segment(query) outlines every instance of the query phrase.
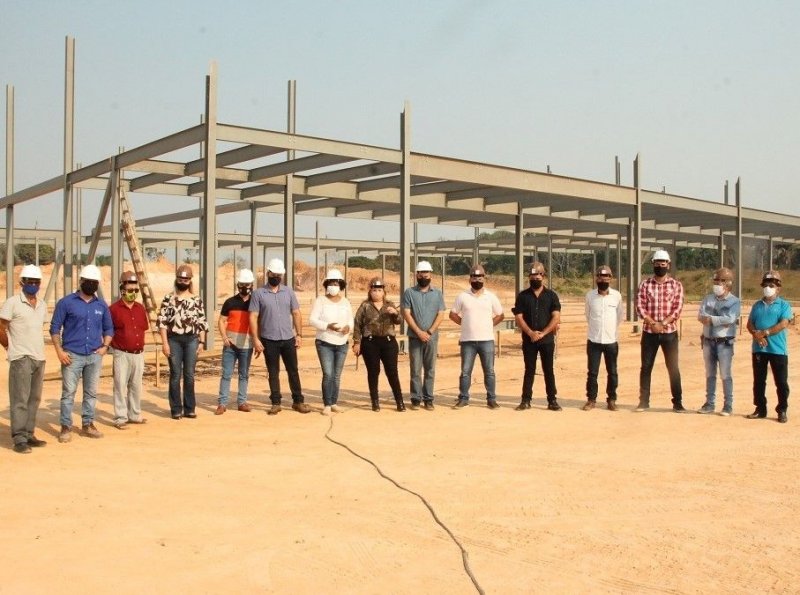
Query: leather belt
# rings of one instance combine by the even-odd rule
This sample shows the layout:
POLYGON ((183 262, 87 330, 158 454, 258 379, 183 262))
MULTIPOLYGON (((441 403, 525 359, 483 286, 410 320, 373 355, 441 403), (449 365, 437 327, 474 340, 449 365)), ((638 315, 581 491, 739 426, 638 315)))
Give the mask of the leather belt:
POLYGON ((393 335, 383 336, 378 336, 371 335, 364 338, 371 341, 374 339, 385 339, 389 341, 390 341, 395 338, 393 335))
POLYGON ((715 344, 726 343, 735 339, 735 337, 723 337, 715 338, 703 337, 703 340, 715 344))
POLYGON ((144 349, 134 350, 129 350, 118 348, 114 348, 115 351, 119 351, 131 354, 139 354, 143 353, 144 349))

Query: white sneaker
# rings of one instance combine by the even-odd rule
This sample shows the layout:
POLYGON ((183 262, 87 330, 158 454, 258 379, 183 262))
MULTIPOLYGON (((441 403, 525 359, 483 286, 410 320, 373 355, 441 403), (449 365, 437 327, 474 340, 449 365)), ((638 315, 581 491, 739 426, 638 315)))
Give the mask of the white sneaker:
POLYGON ((342 410, 336 403, 329 408, 334 412, 341 412, 342 410))
POLYGON ((321 414, 325 416, 329 416, 331 414, 332 408, 331 406, 324 406, 322 411, 321 414))
POLYGON ((726 417, 731 416, 731 411, 724 409, 719 412, 720 417, 721 416, 725 416, 726 417))

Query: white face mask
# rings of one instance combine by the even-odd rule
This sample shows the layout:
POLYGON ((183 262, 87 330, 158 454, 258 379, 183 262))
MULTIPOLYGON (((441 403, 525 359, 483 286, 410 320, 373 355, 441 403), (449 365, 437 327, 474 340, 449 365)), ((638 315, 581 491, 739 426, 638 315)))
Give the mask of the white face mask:
POLYGON ((718 297, 722 296, 725 292, 726 289, 724 285, 715 285, 717 284, 713 285, 713 293, 718 297))
POLYGON ((330 296, 334 296, 338 295, 340 291, 340 286, 336 285, 331 284, 333 285, 328 285, 326 288, 326 294, 330 296))
POLYGON ((771 298, 775 296, 777 292, 777 288, 768 286, 763 288, 763 293, 764 297, 769 298, 771 298))

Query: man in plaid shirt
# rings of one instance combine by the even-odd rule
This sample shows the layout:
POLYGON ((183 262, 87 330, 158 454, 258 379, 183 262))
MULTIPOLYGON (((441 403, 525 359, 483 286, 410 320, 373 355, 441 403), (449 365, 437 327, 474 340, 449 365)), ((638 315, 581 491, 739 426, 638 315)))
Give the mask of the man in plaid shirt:
POLYGON ((651 373, 659 347, 663 350, 669 377, 674 412, 685 412, 682 402, 682 396, 677 329, 677 323, 683 307, 684 291, 681 282, 669 275, 670 263, 669 254, 663 250, 657 250, 651 259, 654 275, 640 283, 637 295, 637 313, 644 323, 641 344, 640 396, 637 411, 646 411, 650 405, 650 395, 651 373))

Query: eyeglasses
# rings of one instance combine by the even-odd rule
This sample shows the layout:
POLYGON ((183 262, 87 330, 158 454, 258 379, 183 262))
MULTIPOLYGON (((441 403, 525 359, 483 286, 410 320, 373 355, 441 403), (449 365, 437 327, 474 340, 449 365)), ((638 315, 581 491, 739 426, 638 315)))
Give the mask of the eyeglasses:
POLYGON ((132 293, 137 294, 141 291, 139 290, 141 289, 135 288, 131 289, 124 289, 123 291, 126 293, 132 293))
POLYGON ((482 274, 471 274, 470 277, 473 278, 482 278, 485 276, 482 274))

